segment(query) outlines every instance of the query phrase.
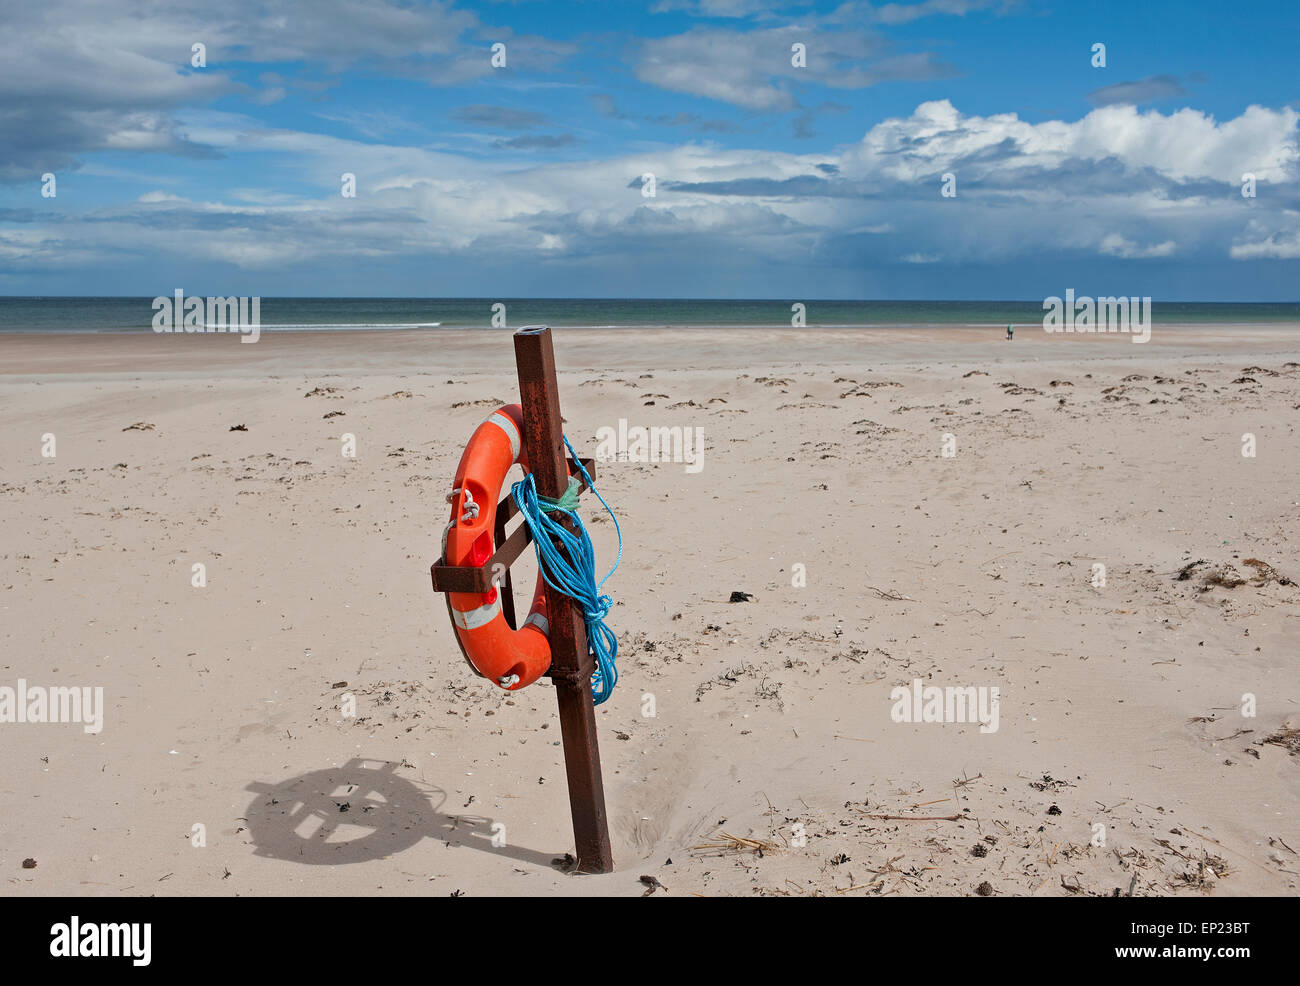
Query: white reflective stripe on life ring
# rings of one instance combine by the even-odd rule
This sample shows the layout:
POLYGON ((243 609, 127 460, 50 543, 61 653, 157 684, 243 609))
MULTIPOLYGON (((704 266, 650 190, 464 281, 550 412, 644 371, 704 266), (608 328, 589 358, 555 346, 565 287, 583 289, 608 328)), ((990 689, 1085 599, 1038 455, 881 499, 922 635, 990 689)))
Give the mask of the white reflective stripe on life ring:
POLYGON ((547 618, 540 613, 533 613, 525 621, 524 626, 535 626, 545 636, 549 637, 549 624, 547 618))
POLYGON ((469 611, 458 611, 453 606, 452 613, 454 622, 457 627, 468 630, 474 630, 486 625, 501 613, 501 603, 499 594, 493 602, 469 611))
POLYGON ((495 412, 486 419, 488 423, 493 423, 502 429, 508 437, 511 445, 513 461, 518 462, 521 449, 521 442, 519 433, 513 421, 506 415, 499 412, 495 412))

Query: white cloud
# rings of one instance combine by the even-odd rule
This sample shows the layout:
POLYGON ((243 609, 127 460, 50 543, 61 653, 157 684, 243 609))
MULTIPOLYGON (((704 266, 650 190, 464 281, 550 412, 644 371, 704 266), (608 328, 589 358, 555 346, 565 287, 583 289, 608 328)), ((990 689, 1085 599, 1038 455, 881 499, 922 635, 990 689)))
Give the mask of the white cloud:
POLYGON ((1282 210, 1276 217, 1269 220, 1253 220, 1239 239, 1230 248, 1230 256, 1236 260, 1281 259, 1300 259, 1300 212, 1293 210, 1282 210))
POLYGON ((926 53, 886 55, 887 44, 874 33, 809 20, 807 26, 788 26, 742 31, 705 28, 643 42, 635 68, 638 79, 667 90, 701 96, 760 112, 782 112, 798 108, 797 85, 810 82, 841 89, 862 89, 885 81, 932 79, 950 74, 952 70, 926 53), (792 65, 792 45, 804 44, 805 66, 792 65))
POLYGON ((1154 258, 1172 256, 1175 250, 1175 243, 1171 240, 1147 246, 1142 246, 1116 233, 1105 235, 1100 244, 1101 253, 1128 259, 1141 258, 1154 258))
POLYGON ((793 0, 787 0, 783 3, 778 0, 658 0, 650 6, 650 13, 660 13, 674 11, 684 11, 697 16, 721 18, 742 18, 765 12, 780 6, 790 6, 793 0))
POLYGON ((185 198, 159 190, 155 190, 141 195, 137 198, 138 203, 151 204, 167 202, 184 203, 189 202, 185 198))
POLYGON ((875 9, 874 16, 883 23, 892 24, 907 23, 917 19, 938 14, 962 16, 970 12, 988 9, 994 6, 997 0, 922 0, 922 2, 906 4, 896 3, 887 3, 875 9))
POLYGON ((1275 235, 1262 242, 1235 244, 1231 247, 1230 255, 1233 259, 1240 260, 1267 259, 1300 259, 1300 232, 1288 235, 1275 235))
POLYGON ((910 181, 947 171, 959 162, 967 162, 963 177, 982 176, 1011 168, 1056 171, 1068 160, 1096 163, 1112 157, 1134 172, 1147 168, 1176 181, 1204 178, 1226 182, 1238 181, 1243 171, 1252 171, 1262 180, 1294 179, 1300 159, 1296 128, 1300 113, 1288 106, 1276 111, 1252 105, 1239 117, 1220 123, 1202 112, 1186 108, 1165 116, 1154 110, 1142 112, 1131 106, 1112 106, 1095 109, 1076 122, 1050 121, 1032 124, 1011 113, 988 116, 964 116, 947 99, 920 104, 910 117, 884 120, 865 135, 860 146, 844 155, 846 172, 910 181))

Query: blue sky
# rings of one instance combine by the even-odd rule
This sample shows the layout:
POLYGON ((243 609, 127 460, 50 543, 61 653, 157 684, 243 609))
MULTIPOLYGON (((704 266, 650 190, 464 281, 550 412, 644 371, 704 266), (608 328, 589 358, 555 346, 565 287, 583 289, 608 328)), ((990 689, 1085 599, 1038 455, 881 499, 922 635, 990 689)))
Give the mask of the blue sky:
POLYGON ((173 290, 240 295, 555 296, 1036 299, 1064 293, 1149 295, 1164 300, 1295 300, 1300 297, 1300 87, 1296 3, 926 1, 897 3, 752 3, 747 0, 661 0, 655 3, 462 3, 262 0, 0 3, 0 294, 163 294, 173 290), (356 197, 340 195, 344 172, 356 176, 356 197), (193 44, 206 45, 206 66, 191 65, 193 44), (1255 174, 1255 197, 1241 196, 1243 174, 1255 174), (505 66, 492 66, 493 44, 504 44, 505 66), (1094 66, 1093 44, 1105 44, 1105 67, 1094 66), (654 197, 643 195, 644 174, 655 174, 654 197), (805 65, 792 64, 793 44, 804 45, 805 65))

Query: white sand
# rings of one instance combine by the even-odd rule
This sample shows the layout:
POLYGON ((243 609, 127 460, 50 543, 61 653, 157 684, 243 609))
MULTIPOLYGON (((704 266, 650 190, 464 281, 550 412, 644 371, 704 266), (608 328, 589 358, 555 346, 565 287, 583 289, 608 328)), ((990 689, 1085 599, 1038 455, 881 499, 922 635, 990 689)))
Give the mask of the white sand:
MULTIPOLYGON (((0 557, 0 686, 102 686, 106 708, 102 733, 73 724, 0 723, 0 868, 8 894, 641 894, 643 873, 682 894, 973 894, 983 882, 995 894, 1295 894, 1300 877, 1300 757, 1265 739, 1300 722, 1300 589, 1290 584, 1203 585, 1220 565, 1251 578, 1250 558, 1300 578, 1300 329, 1169 329, 1143 347, 1123 338, 1069 339, 1021 328, 1012 344, 986 332, 557 332, 567 433, 588 454, 602 425, 687 425, 706 432, 705 468, 691 475, 682 464, 604 463, 596 478, 624 524, 624 563, 610 583, 623 679, 598 716, 617 873, 565 876, 550 861, 573 849, 553 693, 547 682, 508 695, 469 673, 428 576, 446 515, 443 499, 465 439, 495 401, 517 399, 508 333, 290 333, 242 346, 235 337, 0 338, 0 496, 6 533, 0 557), (896 724, 889 692, 918 678, 929 684, 999 688, 999 729, 985 735, 975 723, 896 724), (723 831, 776 844, 762 855, 692 850, 723 831), (888 821, 867 814, 964 815, 960 821, 888 821), (357 459, 340 455, 341 433, 357 435, 357 459), (339 715, 343 694, 356 695, 358 718, 339 715), (206 564, 207 587, 191 587, 192 564, 206 564), (57 458, 40 457, 44 434, 56 435, 57 458), (1245 432, 1256 436, 1257 457, 1241 456, 1245 432), (1256 696, 1257 716, 1241 715, 1243 694, 1256 696), (1093 563, 1106 565, 1106 586, 1092 586, 1093 563), (752 603, 728 604, 732 589, 754 593, 752 603), (206 847, 192 846, 194 824, 206 826, 206 847)), ((612 524, 589 523, 604 562, 613 560, 612 524)))

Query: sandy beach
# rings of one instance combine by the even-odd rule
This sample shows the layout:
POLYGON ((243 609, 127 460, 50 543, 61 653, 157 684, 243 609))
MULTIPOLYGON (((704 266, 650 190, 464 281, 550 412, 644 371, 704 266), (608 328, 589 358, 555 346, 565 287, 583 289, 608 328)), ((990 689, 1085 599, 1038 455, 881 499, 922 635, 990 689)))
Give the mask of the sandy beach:
MULTIPOLYGON (((703 464, 602 461, 596 481, 623 525, 624 560, 610 584, 622 679, 597 714, 617 872, 576 877, 554 862, 573 850, 553 690, 548 681, 508 694, 470 673, 430 580, 456 462, 472 429, 498 405, 518 399, 509 331, 268 332, 253 346, 233 336, 0 336, 1 687, 103 687, 102 729, 71 723, 0 723, 0 866, 7 895, 643 895, 653 875, 658 897, 786 895, 1294 895, 1300 887, 1300 446, 1300 326, 1156 326, 1149 345, 1114 336, 1062 337, 1023 327, 1009 344, 989 330, 556 330, 566 434, 589 456, 601 427, 662 426, 703 430, 703 464), (914 686, 998 689, 996 729, 973 722, 897 722, 895 689, 914 686)), ((614 525, 583 501, 603 569, 615 555, 614 525)), ((515 585, 530 593, 536 565, 526 556, 515 585)))

